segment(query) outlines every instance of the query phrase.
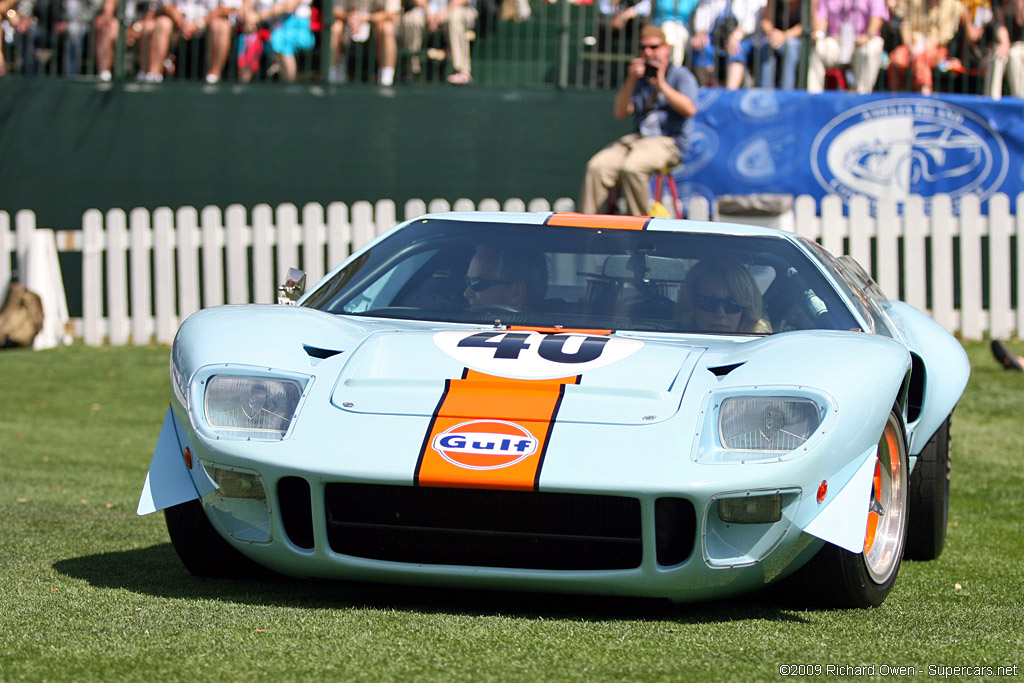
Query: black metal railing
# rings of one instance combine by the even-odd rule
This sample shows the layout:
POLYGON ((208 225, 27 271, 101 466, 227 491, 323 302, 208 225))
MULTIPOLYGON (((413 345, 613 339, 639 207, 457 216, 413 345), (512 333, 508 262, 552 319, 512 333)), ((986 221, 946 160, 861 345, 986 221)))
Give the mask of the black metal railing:
MULTIPOLYGON (((355 30, 360 6, 369 6, 369 0, 314 0, 297 14, 308 17, 308 46, 299 48, 291 60, 274 55, 268 39, 275 20, 247 23, 241 11, 223 4, 212 11, 184 10, 194 21, 175 17, 160 4, 141 0, 0 0, 2 68, 9 77, 45 77, 104 80, 245 82, 252 81, 295 81, 303 83, 392 83, 386 68, 394 60, 394 86, 446 82, 453 72, 451 46, 443 30, 429 34, 419 51, 410 49, 406 20, 412 0, 399 13, 374 15, 367 32, 355 30)), ((637 53, 639 32, 646 23, 663 23, 692 9, 693 0, 563 0, 476 0, 476 18, 467 34, 471 47, 472 79, 478 84, 614 90, 622 82, 627 64, 637 53)), ((944 52, 929 65, 935 92, 987 94, 994 92, 985 82, 997 41, 997 14, 986 3, 967 9, 953 27, 946 26, 944 52)), ((774 65, 775 78, 767 81, 770 52, 780 55, 778 33, 773 44, 761 31, 784 30, 800 60, 795 72, 796 88, 807 87, 808 61, 815 39, 810 0, 769 0, 757 18, 757 28, 746 48, 744 86, 784 87, 781 62, 774 65)), ((881 29, 885 45, 875 89, 920 90, 912 74, 888 73, 889 58, 900 59, 905 29, 920 24, 924 7, 893 17, 881 29)), ((683 26, 683 38, 704 32, 714 40, 715 25, 705 26, 700 4, 683 26)), ((849 68, 830 69, 826 87, 852 87, 849 68)), ((719 54, 717 71, 703 79, 706 85, 724 84, 724 53, 719 54)), ((682 44, 685 65, 694 65, 692 43, 682 44)))

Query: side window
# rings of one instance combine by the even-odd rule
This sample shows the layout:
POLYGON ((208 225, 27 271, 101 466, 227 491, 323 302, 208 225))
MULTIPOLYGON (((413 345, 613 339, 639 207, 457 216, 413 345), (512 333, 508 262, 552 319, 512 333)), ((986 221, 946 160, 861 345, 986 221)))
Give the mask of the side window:
POLYGON ((882 308, 887 299, 881 289, 862 266, 851 255, 845 255, 836 259, 836 264, 840 273, 850 286, 853 294, 858 304, 873 327, 875 333, 887 336, 893 337, 892 326, 882 308))
POLYGON ((344 313, 360 313, 390 306, 395 297, 412 275, 418 271, 435 252, 429 251, 418 253, 411 257, 400 261, 383 274, 344 306, 344 313))

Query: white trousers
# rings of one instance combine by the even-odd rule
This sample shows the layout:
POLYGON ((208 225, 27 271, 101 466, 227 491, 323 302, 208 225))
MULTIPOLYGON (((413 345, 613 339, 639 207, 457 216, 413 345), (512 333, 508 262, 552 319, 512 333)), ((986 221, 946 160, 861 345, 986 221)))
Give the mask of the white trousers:
MULTIPOLYGON (((832 36, 826 36, 817 40, 809 57, 807 91, 811 93, 823 93, 826 70, 846 65, 840 62, 842 56, 839 40, 832 36)), ((880 59, 884 46, 884 40, 877 36, 869 39, 866 43, 855 48, 850 65, 853 69, 855 75, 858 94, 871 94, 879 74, 880 59)))
POLYGON ((1001 99, 1004 77, 1007 74, 1010 94, 1016 97, 1024 97, 1024 41, 1011 44, 1008 57, 999 57, 994 50, 986 57, 985 82, 985 93, 994 99, 1001 99))

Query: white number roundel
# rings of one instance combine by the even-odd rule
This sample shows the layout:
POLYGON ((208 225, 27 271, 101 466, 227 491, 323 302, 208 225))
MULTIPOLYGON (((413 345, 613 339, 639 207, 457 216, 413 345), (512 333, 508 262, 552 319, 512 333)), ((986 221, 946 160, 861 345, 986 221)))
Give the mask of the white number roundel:
POLYGON ((506 331, 495 330, 475 332, 455 331, 438 332, 433 337, 434 343, 445 353, 466 366, 484 373, 501 376, 528 379, 548 379, 576 375, 621 361, 639 350, 644 344, 638 340, 581 333, 544 334, 531 331, 506 331))

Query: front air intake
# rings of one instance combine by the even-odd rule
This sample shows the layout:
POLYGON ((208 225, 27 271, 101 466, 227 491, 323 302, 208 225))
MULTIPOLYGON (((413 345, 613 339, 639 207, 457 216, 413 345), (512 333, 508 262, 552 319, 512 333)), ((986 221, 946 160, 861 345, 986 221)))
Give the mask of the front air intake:
POLYGON ((346 555, 393 562, 559 570, 629 569, 638 567, 643 559, 639 500, 613 496, 336 483, 325 486, 328 538, 332 550, 346 555))

